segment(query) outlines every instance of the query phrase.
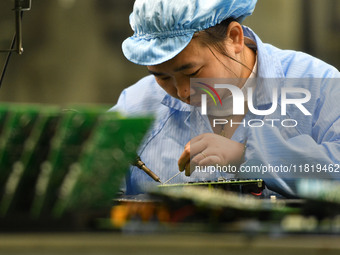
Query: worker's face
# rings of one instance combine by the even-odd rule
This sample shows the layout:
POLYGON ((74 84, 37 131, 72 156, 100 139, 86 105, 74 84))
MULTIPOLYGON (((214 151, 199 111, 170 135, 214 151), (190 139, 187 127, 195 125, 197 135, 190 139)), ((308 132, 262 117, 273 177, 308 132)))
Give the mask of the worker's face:
MULTIPOLYGON (((187 47, 174 58, 161 64, 147 67, 150 73, 154 75, 158 84, 170 95, 188 104, 199 105, 201 98, 201 90, 196 90, 190 87, 190 78, 231 78, 242 77, 242 66, 234 60, 221 54, 212 47, 208 47, 199 40, 199 38, 193 38, 187 47)), ((229 56, 239 60, 238 53, 235 53, 232 42, 230 45, 226 42, 225 46, 229 56)), ((222 98, 229 92, 224 89, 218 92, 222 98)))

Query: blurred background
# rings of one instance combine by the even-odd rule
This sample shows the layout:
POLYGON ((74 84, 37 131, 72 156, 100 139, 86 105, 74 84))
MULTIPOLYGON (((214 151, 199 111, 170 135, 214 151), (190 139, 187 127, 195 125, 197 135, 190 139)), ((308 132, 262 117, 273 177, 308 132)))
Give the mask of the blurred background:
MULTIPOLYGON (((133 33, 129 25, 129 14, 132 10, 134 0, 58 0, 51 1, 37 0, 32 0, 32 10, 24 12, 23 23, 23 40, 24 54, 20 56, 13 52, 0 92, 0 102, 46 103, 60 105, 83 103, 98 103, 114 105, 121 91, 134 83, 142 77, 148 74, 145 67, 135 65, 126 60, 121 51, 121 42, 133 33)), ((244 24, 250 26, 260 37, 264 41, 284 49, 292 49, 306 52, 319 58, 331 64, 340 70, 340 0, 259 0, 253 16, 247 18, 244 24)), ((12 10, 14 5, 13 0, 0 0, 0 49, 8 49, 15 30, 14 14, 12 10)), ((0 53, 0 70, 5 62, 6 53, 0 53)))

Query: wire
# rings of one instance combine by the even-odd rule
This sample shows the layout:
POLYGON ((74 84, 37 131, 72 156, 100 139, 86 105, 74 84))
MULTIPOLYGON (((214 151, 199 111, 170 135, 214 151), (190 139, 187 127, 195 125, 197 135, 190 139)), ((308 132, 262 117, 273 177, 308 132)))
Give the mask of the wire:
MULTIPOLYGON (((0 88, 1 88, 5 73, 7 69, 8 64, 13 51, 15 51, 14 46, 16 42, 18 36, 18 32, 20 33, 22 32, 18 31, 18 28, 17 28, 12 40, 12 42, 9 50, 2 51, 2 49, 0 52, 8 52, 3 69, 1 74, 0 83, 0 88)), ((21 23, 22 21, 23 16, 23 12, 21 10, 19 21, 16 21, 21 23)), ((19 49, 19 53, 20 51, 22 49, 19 49)), ((20 38, 20 35, 19 36, 20 38)), ((20 45, 20 42, 19 43, 20 45)))
POLYGON ((13 51, 14 51, 14 47, 16 39, 16 33, 15 33, 12 40, 11 46, 6 58, 1 75, 0 82, 0 88, 1 88, 4 77, 9 61, 10 58, 13 51))

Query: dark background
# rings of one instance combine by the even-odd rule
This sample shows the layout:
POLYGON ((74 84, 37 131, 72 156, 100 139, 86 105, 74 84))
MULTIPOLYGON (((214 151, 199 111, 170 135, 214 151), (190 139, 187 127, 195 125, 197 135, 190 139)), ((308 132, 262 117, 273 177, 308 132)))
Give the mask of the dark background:
MULTIPOLYGON (((23 40, 24 54, 20 56, 15 53, 11 58, 6 75, 0 90, 0 102, 6 102, 45 103, 63 105, 78 103, 99 103, 114 105, 122 89, 132 84, 147 74, 145 67, 135 65, 126 60, 121 51, 121 44, 124 39, 132 34, 128 21, 128 17, 133 5, 134 0, 32 0, 32 10, 24 12, 23 23, 23 40)), ((247 18, 244 23, 252 28, 263 40, 280 48, 303 51, 315 56, 331 64, 340 69, 340 0, 259 0, 253 16, 247 18)), ((0 49, 8 49, 15 30, 13 7, 13 0, 0 0, 0 49)), ((2 69, 6 54, 0 53, 0 68, 2 69)))

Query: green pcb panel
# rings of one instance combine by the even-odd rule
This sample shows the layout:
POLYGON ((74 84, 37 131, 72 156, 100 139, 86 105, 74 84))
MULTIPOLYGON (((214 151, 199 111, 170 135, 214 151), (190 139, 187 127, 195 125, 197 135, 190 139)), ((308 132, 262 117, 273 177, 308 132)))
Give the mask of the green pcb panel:
POLYGON ((71 164, 77 162, 84 143, 89 137, 101 114, 105 113, 105 109, 102 107, 89 107, 84 106, 80 107, 72 107, 62 112, 56 133, 51 143, 51 147, 46 161, 41 165, 41 169, 36 184, 34 197, 31 209, 31 214, 35 219, 49 214, 52 206, 57 198, 59 188, 71 164))
POLYGON ((25 141, 30 135, 39 113, 40 109, 39 105, 16 105, 12 104, 2 111, 3 115, 2 130, 0 137, 0 199, 3 195, 5 190, 5 186, 13 168, 13 164, 20 159, 24 148, 25 141))
POLYGON ((79 158, 79 161, 71 165, 59 191, 58 199, 53 210, 53 217, 61 217, 66 212, 75 212, 84 210, 104 208, 110 208, 112 199, 116 196, 129 165, 134 160, 139 145, 152 122, 152 118, 147 117, 143 118, 121 118, 114 113, 107 113, 101 117, 92 135, 86 144, 79 158))
POLYGON ((2 198, 0 201, 0 215, 4 217, 8 215, 28 213, 32 202, 34 191, 33 187, 35 186, 37 177, 39 173, 41 163, 46 160, 50 147, 50 143, 55 132, 60 115, 60 110, 58 107, 50 106, 44 106, 39 110, 39 114, 33 126, 30 134, 23 145, 23 149, 20 158, 12 165, 12 169, 4 186, 4 193, 2 198))

